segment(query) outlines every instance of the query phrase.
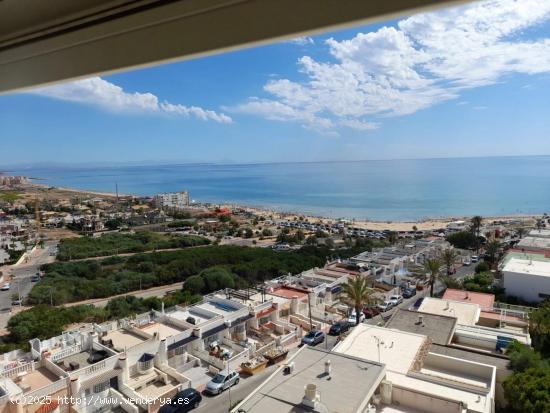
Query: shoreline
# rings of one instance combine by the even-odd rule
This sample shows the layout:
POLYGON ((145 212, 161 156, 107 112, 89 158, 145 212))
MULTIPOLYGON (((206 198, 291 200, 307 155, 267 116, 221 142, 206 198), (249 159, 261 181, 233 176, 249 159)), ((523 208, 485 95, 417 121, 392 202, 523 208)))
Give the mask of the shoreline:
MULTIPOLYGON (((215 203, 217 202, 204 202, 201 204, 217 205, 221 207, 226 207, 242 209, 267 218, 271 216, 277 219, 297 220, 302 217, 310 222, 334 223, 341 222, 347 222, 348 224, 358 228, 377 231, 388 230, 402 232, 413 231, 413 227, 416 227, 418 231, 431 231, 445 228, 448 224, 458 221, 468 221, 475 215, 465 215, 434 217, 433 218, 427 217, 416 220, 378 220, 360 219, 341 217, 337 218, 302 212, 276 209, 272 207, 253 206, 227 202, 215 203)), ((105 192, 62 187, 33 182, 26 185, 30 188, 51 189, 63 192, 67 192, 71 193, 116 198, 117 194, 112 192, 105 192)), ((522 213, 482 216, 485 221, 511 220, 533 220, 544 213, 522 213)), ((124 198, 133 197, 139 198, 141 196, 129 194, 119 194, 117 195, 124 198)))

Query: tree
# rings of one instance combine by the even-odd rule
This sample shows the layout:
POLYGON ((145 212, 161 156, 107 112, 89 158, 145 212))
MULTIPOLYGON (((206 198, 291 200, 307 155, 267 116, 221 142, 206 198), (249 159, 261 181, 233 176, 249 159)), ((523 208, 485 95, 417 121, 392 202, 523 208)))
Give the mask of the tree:
POLYGON ((195 275, 188 278, 187 279, 184 283, 184 290, 186 290, 192 293, 193 294, 198 294, 202 292, 205 288, 205 283, 202 277, 198 275, 195 275))
POLYGON ((538 413, 550 411, 550 367, 540 367, 538 368, 530 368, 520 373, 515 373, 505 379, 503 384, 505 396, 510 406, 518 412, 525 413, 538 413))
POLYGON ((517 341, 514 341, 507 346, 507 355, 510 357, 509 368, 515 372, 523 372, 529 368, 533 368, 540 367, 542 362, 540 354, 536 352, 527 346, 522 344, 517 341))
POLYGON ((478 243, 478 239, 474 233, 467 231, 461 231, 448 235, 446 238, 447 241, 456 248, 465 249, 472 249, 477 247, 478 243))
POLYGON ((546 300, 540 304, 538 308, 530 313, 529 318, 530 332, 532 339, 533 347, 543 355, 543 356, 548 357, 550 356, 550 300, 546 300))
POLYGON ((488 261, 492 264, 494 265, 496 261, 497 255, 501 247, 501 246, 500 242, 496 240, 491 240, 486 246, 486 253, 488 257, 488 261))
POLYGON ((481 216, 475 216, 471 218, 471 229, 474 234, 478 237, 480 236, 480 231, 483 219, 481 216))
POLYGON ((392 245, 396 243, 398 239, 398 233, 395 231, 391 231, 386 235, 388 236, 388 240, 390 243, 392 245))
POLYGON ((418 227, 415 225, 413 225, 412 229, 415 233, 416 232, 418 231, 418 227))
POLYGON ((442 259, 445 264, 447 272, 447 275, 451 274, 451 270, 454 264, 455 260, 457 256, 456 251, 452 248, 448 248, 443 251, 443 252, 441 256, 442 259))
POLYGON ((357 275, 354 279, 348 279, 347 283, 342 285, 342 291, 344 294, 346 301, 355 308, 356 316, 356 324, 359 324, 361 312, 365 306, 374 304, 378 301, 375 295, 377 291, 375 289, 368 287, 368 282, 367 278, 361 275, 357 275))
POLYGON ((434 285, 439 276, 440 272, 441 265, 442 265, 440 260, 436 258, 432 259, 428 259, 424 262, 424 266, 430 277, 429 284, 430 282, 430 296, 433 297, 434 285))
POLYGON ((525 227, 518 227, 516 231, 519 238, 523 238, 525 235, 527 231, 525 227))
POLYGON ((475 268, 475 273, 478 274, 484 273, 490 270, 490 266, 484 261, 482 261, 478 263, 475 268))

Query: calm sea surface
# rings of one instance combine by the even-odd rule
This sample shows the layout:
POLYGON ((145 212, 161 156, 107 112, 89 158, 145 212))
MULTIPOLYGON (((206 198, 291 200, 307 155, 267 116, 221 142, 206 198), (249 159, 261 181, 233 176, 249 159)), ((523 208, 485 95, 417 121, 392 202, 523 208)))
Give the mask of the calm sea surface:
POLYGON ((491 215, 550 212, 550 156, 534 157, 514 157, 343 162, 216 165, 208 164, 161 165, 157 166, 79 167, 40 167, 21 169, 10 168, 9 173, 43 178, 45 184, 91 190, 114 192, 116 182, 120 193, 146 195, 168 191, 189 190, 192 199, 204 202, 229 202, 327 216, 379 220, 416 220, 432 217, 474 215, 491 215))

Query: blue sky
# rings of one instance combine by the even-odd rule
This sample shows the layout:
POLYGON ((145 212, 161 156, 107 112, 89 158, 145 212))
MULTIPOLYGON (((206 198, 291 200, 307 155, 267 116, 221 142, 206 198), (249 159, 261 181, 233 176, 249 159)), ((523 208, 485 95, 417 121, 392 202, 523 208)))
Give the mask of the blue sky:
POLYGON ((550 154, 550 2, 537 0, 484 2, 379 24, 200 59, 58 85, 28 93, 0 96, 0 165, 52 162, 273 162, 550 154))

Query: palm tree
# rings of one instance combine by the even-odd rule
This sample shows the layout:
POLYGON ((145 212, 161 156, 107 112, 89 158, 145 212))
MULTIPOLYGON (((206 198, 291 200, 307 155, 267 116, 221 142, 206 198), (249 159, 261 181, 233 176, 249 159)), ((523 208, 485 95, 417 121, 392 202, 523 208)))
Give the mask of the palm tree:
POLYGON ((442 264, 440 260, 436 258, 432 259, 428 259, 424 262, 424 266, 426 270, 430 275, 430 296, 433 297, 433 295, 434 285, 437 279, 439 278, 440 270, 442 264))
POLYGON ((501 246, 500 242, 494 239, 488 243, 486 247, 486 253, 489 257, 489 261, 493 264, 495 263, 495 260, 499 250, 501 246))
POLYGON ((359 324, 361 312, 365 306, 375 304, 378 300, 374 295, 377 291, 376 289, 368 287, 368 281, 366 277, 362 275, 358 275, 354 278, 348 279, 347 283, 342 285, 342 292, 344 293, 346 301, 355 308, 356 316, 356 324, 359 324))
POLYGON ((518 227, 517 229, 517 233, 520 239, 523 238, 526 233, 527 232, 525 227, 518 227))
POLYGON ((483 218, 480 216, 475 216, 471 218, 471 228, 475 235, 479 237, 480 235, 480 230, 483 218))
POLYGON ((456 251, 452 248, 448 248, 443 251, 441 257, 442 260, 445 264, 448 276, 451 272, 451 268, 453 267, 457 255, 456 251))

